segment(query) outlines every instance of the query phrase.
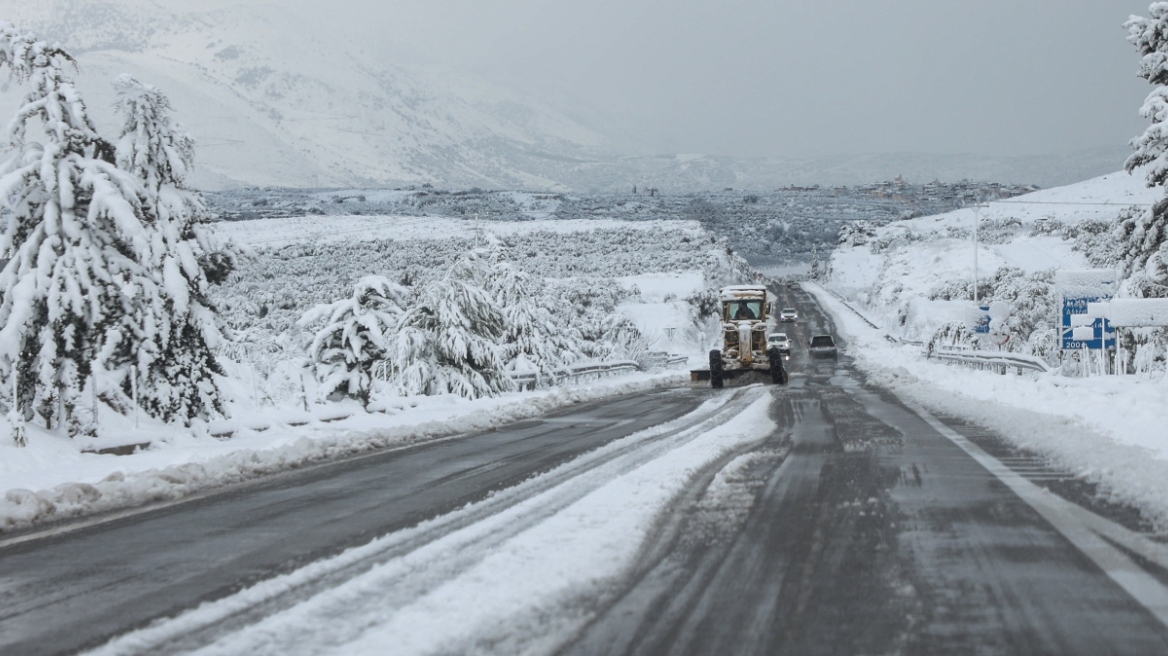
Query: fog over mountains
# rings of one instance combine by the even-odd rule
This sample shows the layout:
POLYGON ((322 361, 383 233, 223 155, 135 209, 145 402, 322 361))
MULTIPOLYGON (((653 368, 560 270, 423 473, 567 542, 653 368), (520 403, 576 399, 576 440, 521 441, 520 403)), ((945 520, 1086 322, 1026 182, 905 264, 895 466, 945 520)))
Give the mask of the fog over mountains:
MULTIPOLYGON (((98 125, 109 134, 115 129, 110 80, 125 71, 166 91, 179 117, 199 142, 196 186, 209 189, 249 186, 322 187, 389 187, 429 182, 439 186, 584 191, 626 190, 635 185, 675 192, 722 188, 769 189, 792 184, 851 185, 902 176, 912 181, 978 179, 1055 186, 1119 169, 1128 150, 1124 146, 1060 156, 1000 158, 969 155, 886 154, 797 159, 755 159, 650 153, 614 119, 528 91, 519 91, 455 72, 376 59, 340 34, 332 34, 280 3, 158 0, 61 0, 33 4, 25 0, 0 0, 0 17, 60 43, 77 57, 80 67, 77 79, 98 125)), ((19 89, 10 85, 0 97, 6 116, 14 106, 19 89)))

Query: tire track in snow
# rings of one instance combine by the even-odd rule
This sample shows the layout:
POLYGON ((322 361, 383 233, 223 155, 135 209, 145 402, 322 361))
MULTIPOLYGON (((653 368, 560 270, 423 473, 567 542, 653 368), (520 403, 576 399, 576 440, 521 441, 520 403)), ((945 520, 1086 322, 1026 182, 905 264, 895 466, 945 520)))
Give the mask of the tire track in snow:
MULTIPOLYGON (((340 644, 381 623, 435 589, 469 571, 506 542, 549 519, 615 479, 649 463, 711 432, 769 394, 768 387, 737 388, 708 402, 689 415, 627 437, 474 504, 281 577, 262 582, 231 597, 211 602, 171 619, 160 620, 143 629, 118 637, 89 654, 189 653, 239 653, 258 648, 268 652, 296 653, 309 637, 317 644, 340 644), (296 607, 376 569, 375 592, 358 595, 365 604, 378 607, 359 621, 313 622, 282 627, 279 632, 267 631, 261 626, 266 619, 288 611, 295 615, 296 607), (213 643, 228 638, 222 650, 213 643)), ((343 601, 332 609, 351 620, 351 602, 343 601)), ((717 468, 742 451, 736 449, 716 459, 717 468)), ((318 608, 311 615, 323 616, 318 608)))

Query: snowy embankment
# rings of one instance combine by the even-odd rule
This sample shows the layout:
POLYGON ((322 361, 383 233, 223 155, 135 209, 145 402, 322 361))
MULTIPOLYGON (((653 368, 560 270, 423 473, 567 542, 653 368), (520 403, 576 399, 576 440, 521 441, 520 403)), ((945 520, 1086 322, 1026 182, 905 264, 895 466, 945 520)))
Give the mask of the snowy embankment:
MULTIPOLYGON (((838 328, 848 336, 848 352, 876 382, 935 411, 989 427, 1015 443, 1051 458, 1056 463, 1098 484, 1103 493, 1137 508, 1162 531, 1168 531, 1168 435, 1162 423, 1168 412, 1168 379, 1161 370, 1126 376, 1070 377, 1066 369, 1045 374, 1005 375, 927 360, 923 346, 946 323, 963 321, 971 300, 973 261, 971 234, 974 211, 969 210, 899 222, 873 230, 854 245, 843 246, 833 255, 826 287, 846 299, 847 305, 820 286, 808 284, 823 306, 836 315, 838 328), (893 344, 885 335, 919 344, 893 344)), ((1112 222, 1123 208, 1156 201, 1161 191, 1144 189, 1141 177, 1118 173, 1078 184, 993 203, 980 210, 982 230, 978 264, 985 294, 998 294, 1014 306, 1012 350, 1040 355, 1058 364, 1057 342, 1026 337, 1023 330, 1052 335, 1057 308, 1050 283, 1054 270, 1093 268, 1082 239, 1070 239, 1075 227, 1112 222)))
POLYGON ((205 655, 250 653, 381 654, 551 653, 564 644, 620 586, 638 573, 642 552, 658 534, 661 517, 704 473, 721 470, 707 494, 723 494, 743 460, 742 453, 773 432, 769 389, 757 387, 711 399, 691 415, 622 439, 473 505, 316 563, 119 638, 91 653, 97 655, 157 653, 192 633, 210 629, 217 641, 194 652, 205 655), (282 609, 232 633, 213 630, 228 619, 244 616, 256 609, 282 609), (365 561, 376 563, 371 569, 339 585, 326 585, 313 594, 313 584, 365 561), (399 553, 402 544, 422 544, 399 553))
POLYGON ((0 532, 39 523, 162 501, 182 499, 206 490, 364 452, 404 446, 493 428, 582 402, 688 381, 688 373, 665 372, 656 374, 636 374, 580 385, 466 401, 450 395, 402 399, 402 407, 391 408, 387 414, 363 412, 355 403, 347 409, 353 415, 336 422, 315 421, 301 427, 281 422, 262 432, 243 429, 227 441, 176 431, 150 448, 125 456, 79 452, 73 439, 40 434, 25 448, 6 447, 0 463, 0 474, 6 494, 0 501, 0 532))

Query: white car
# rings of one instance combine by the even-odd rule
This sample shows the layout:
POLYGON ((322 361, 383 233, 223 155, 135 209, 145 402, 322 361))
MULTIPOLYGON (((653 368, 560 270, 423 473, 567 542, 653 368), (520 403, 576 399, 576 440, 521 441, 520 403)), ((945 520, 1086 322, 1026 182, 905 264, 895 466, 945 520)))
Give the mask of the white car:
POLYGON ((768 336, 768 347, 774 346, 778 347, 780 353, 789 354, 791 350, 791 345, 790 340, 785 333, 773 333, 768 336))
POLYGON ((795 322, 798 318, 798 314, 795 308, 784 308, 780 311, 779 320, 782 322, 795 322))

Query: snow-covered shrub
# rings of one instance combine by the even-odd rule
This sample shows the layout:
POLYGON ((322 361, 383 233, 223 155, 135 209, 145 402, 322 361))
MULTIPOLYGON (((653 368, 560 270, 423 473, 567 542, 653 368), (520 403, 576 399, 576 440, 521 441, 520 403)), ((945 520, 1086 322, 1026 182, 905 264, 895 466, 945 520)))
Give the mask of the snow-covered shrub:
POLYGON ((707 318, 720 316, 721 306, 719 290, 711 288, 707 288, 694 292, 686 297, 685 301, 691 305, 695 314, 695 321, 702 324, 707 318))
POLYGON ((605 327, 600 343, 601 347, 598 353, 598 359, 626 360, 633 360, 642 365, 649 360, 649 353, 657 340, 657 336, 644 334, 632 321, 620 315, 614 314, 606 317, 604 321, 605 327))
POLYGON ((1064 229, 1063 234, 1065 238, 1073 240, 1072 248, 1077 251, 1082 252, 1095 268, 1114 268, 1118 262, 1117 245, 1114 235, 1115 222, 1109 221, 1088 219, 1068 226, 1064 229))
POLYGON ((978 335, 969 330, 964 322, 949 322, 939 327, 930 338, 926 347, 927 353, 931 354, 941 350, 957 348, 962 349, 977 349, 979 344, 978 335))
POLYGON ((1016 237, 1022 230, 1022 221, 1015 217, 1005 217, 1003 218, 982 218, 979 224, 978 239, 985 244, 1003 244, 1008 243, 1016 237))
POLYGON ((865 221, 855 221, 857 222, 844 224, 839 230, 837 242, 839 246, 852 247, 866 244, 877 235, 876 227, 865 221))
POLYGON ((1061 235, 1065 225, 1063 222, 1056 219, 1051 216, 1046 216, 1036 219, 1033 225, 1029 236, 1033 237, 1044 235, 1061 235))
POLYGON ((392 344, 396 337, 398 322, 403 314, 403 304, 408 292, 402 287, 381 276, 367 276, 357 282, 350 297, 328 304, 318 305, 305 313, 299 322, 307 327, 322 321, 326 324, 316 332, 308 349, 310 365, 324 395, 339 394, 358 399, 364 405, 368 405, 377 365, 388 368, 392 344))
MULTIPOLYGON (((1020 269, 1011 267, 1000 267, 993 275, 979 280, 979 304, 987 305, 996 301, 1008 303, 1012 311, 1007 323, 1012 337, 1006 348, 1012 351, 1026 352, 1045 357, 1050 355, 1046 334, 1054 331, 1052 320, 1057 310, 1057 295, 1054 289, 1054 271, 1048 270, 1028 274, 1020 269), (1040 333, 1038 337, 1033 337, 1036 332, 1040 333)), ((972 285, 970 280, 944 282, 929 291, 930 300, 972 300, 970 293, 972 285)))

